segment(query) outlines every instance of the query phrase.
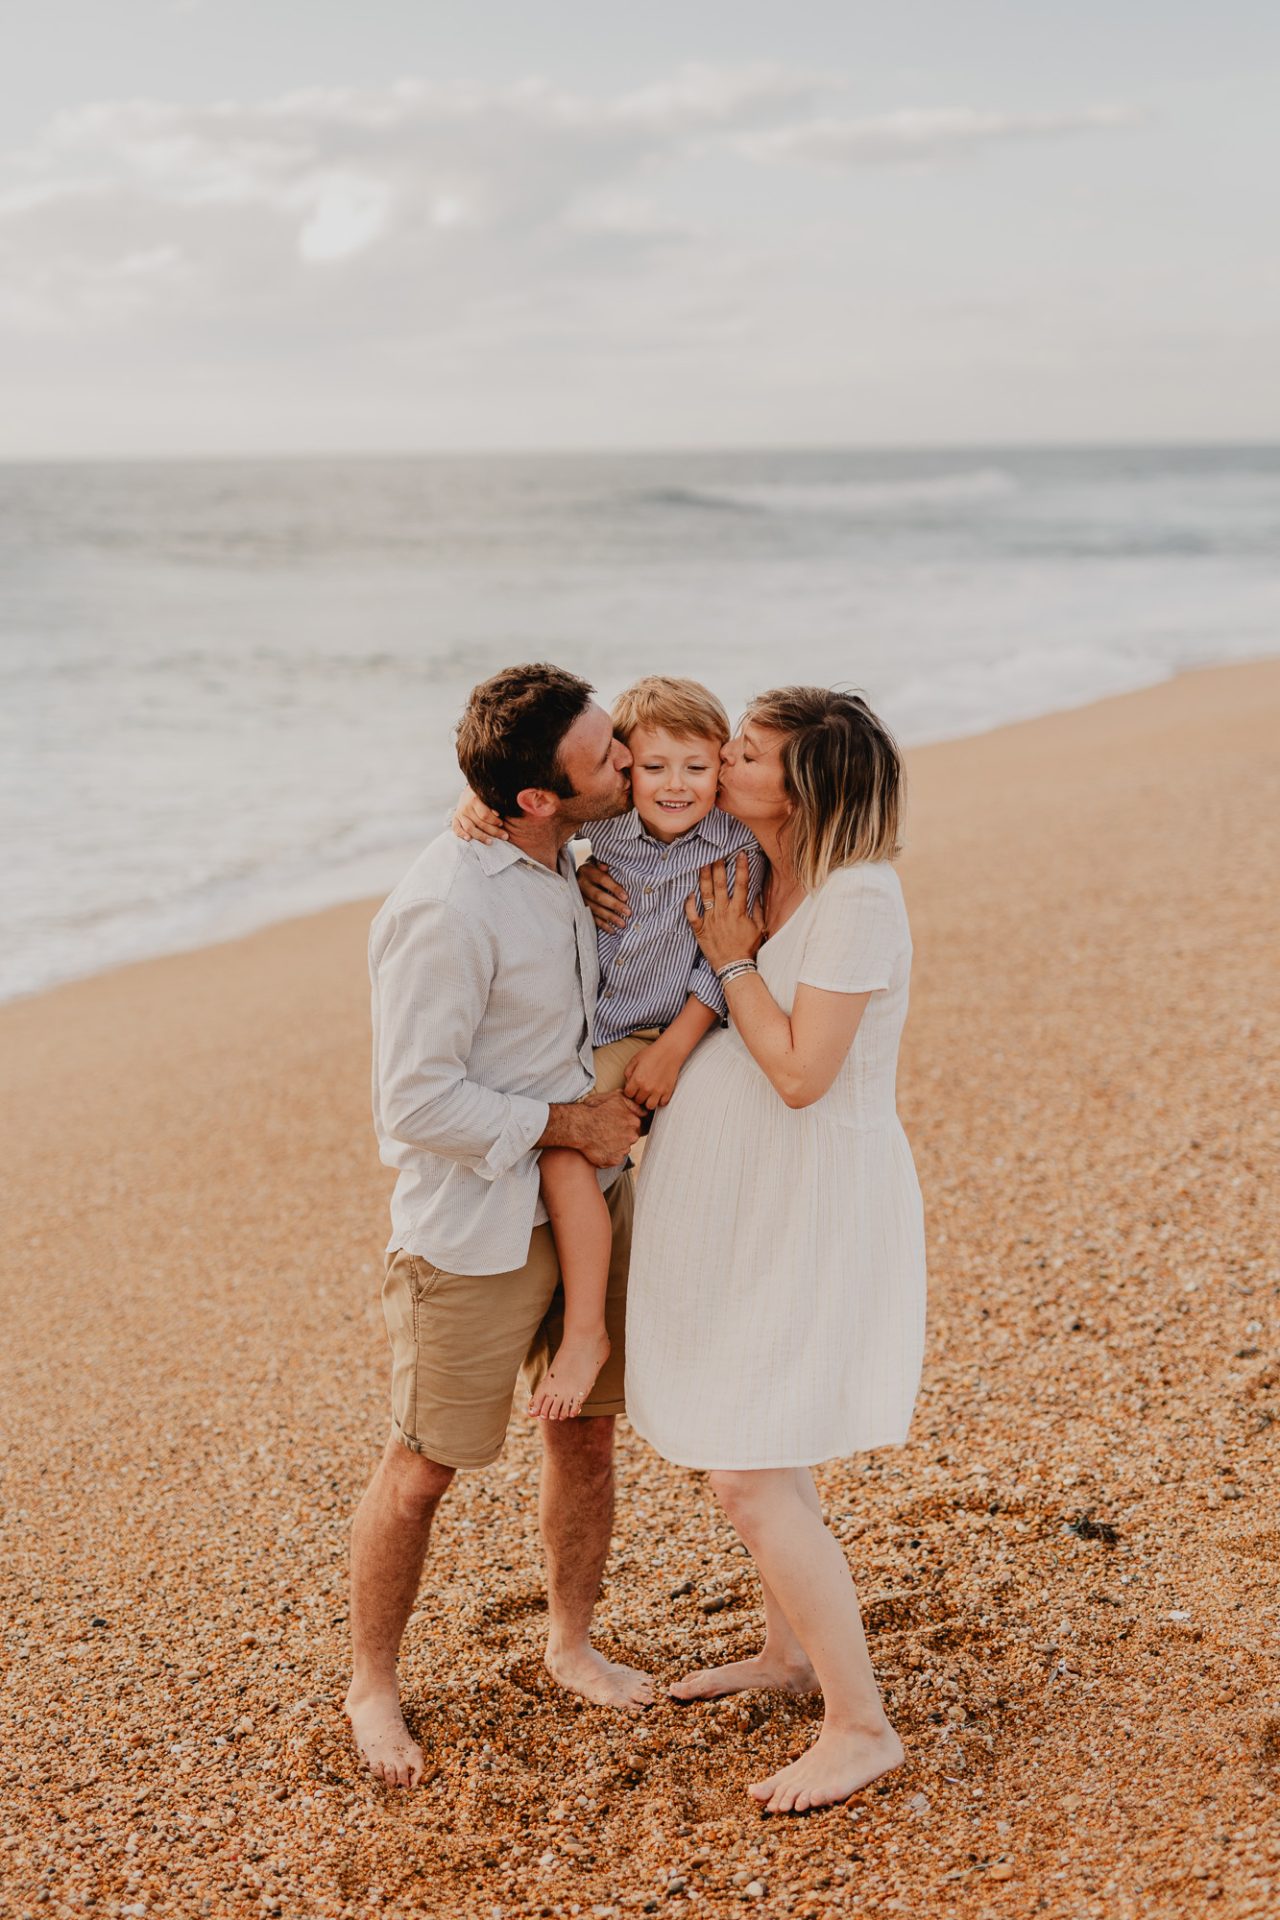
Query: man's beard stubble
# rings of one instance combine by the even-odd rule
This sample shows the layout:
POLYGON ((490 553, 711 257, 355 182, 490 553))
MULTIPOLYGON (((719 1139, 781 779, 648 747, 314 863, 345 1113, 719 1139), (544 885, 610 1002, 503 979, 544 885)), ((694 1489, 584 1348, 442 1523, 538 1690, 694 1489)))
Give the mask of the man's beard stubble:
POLYGON ((612 796, 602 796, 594 800, 579 794, 568 796, 563 803, 564 816, 584 825, 589 821, 615 817, 630 810, 633 803, 629 780, 624 777, 621 781, 618 793, 612 796))

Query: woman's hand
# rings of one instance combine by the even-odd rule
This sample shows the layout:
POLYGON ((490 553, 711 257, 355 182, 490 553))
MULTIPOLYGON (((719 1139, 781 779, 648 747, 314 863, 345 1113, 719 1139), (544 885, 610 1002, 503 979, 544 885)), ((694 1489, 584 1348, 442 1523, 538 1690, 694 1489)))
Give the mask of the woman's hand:
POLYGON ((596 927, 603 931, 624 929, 629 915, 629 903, 625 888, 611 876, 607 867, 593 857, 578 868, 577 877, 580 890, 591 911, 596 927))
POLYGON ((510 838, 498 814, 487 807, 468 786, 464 791, 450 820, 450 825, 455 836, 465 841, 474 840, 487 845, 496 840, 506 841, 510 838))
POLYGON ((721 861, 700 870, 701 912, 699 908, 699 894, 692 894, 685 903, 685 911, 702 953, 713 969, 717 970, 736 960, 753 958, 764 938, 762 907, 748 912, 748 861, 745 851, 736 855, 734 891, 729 893, 726 862, 721 861))

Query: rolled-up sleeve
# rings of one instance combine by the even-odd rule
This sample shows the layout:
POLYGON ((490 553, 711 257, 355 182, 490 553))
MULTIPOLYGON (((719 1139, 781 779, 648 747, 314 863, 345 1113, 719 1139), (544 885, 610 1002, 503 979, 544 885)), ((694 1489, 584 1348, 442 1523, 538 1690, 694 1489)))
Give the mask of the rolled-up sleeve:
POLYGON ((688 985, 689 994, 697 998, 717 1014, 722 1021, 727 1017, 727 1003, 723 988, 706 959, 700 954, 691 973, 688 985))
POLYGON ((535 1148, 547 1126, 548 1102, 497 1091, 468 1078, 467 1065, 476 1029, 485 1012, 496 963, 491 936, 441 901, 417 902, 391 920, 373 957, 376 1054, 374 1083, 380 1126, 391 1138, 458 1162, 490 1182, 511 1170, 535 1148))

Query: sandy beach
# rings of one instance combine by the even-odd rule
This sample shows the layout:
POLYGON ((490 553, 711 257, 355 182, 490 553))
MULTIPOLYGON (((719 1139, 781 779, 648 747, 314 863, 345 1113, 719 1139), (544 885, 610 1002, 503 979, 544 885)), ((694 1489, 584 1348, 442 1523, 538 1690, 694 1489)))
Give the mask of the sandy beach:
MULTIPOLYGON (((398 1796, 361 1774, 344 1724, 346 1528, 386 1434, 386 1347, 378 1298, 389 1186, 369 1124, 366 903, 286 923, 232 944, 134 966, 3 1007, 3 1605, 1 1914, 547 1915, 680 1910, 762 1915, 1265 1916, 1280 1910, 1280 1298, 1276 1149, 1280 824, 1280 663, 1194 673, 1148 691, 913 754, 905 886, 917 952, 899 1101, 926 1195, 931 1273, 929 1354, 909 1445, 821 1470, 823 1503, 849 1553, 889 1710, 908 1745, 907 1765, 847 1807, 795 1822, 761 1820, 743 1789, 814 1736, 818 1703, 768 1696, 613 1718, 557 1693, 540 1665, 543 1601, 534 1517, 537 1440, 522 1420, 495 1467, 459 1481, 444 1508, 404 1661, 408 1716, 429 1754, 430 1785, 398 1796)), ((617 1539, 598 1616, 600 1643, 664 1678, 753 1649, 761 1622, 752 1574, 697 1476, 667 1466, 623 1430, 617 1539)))

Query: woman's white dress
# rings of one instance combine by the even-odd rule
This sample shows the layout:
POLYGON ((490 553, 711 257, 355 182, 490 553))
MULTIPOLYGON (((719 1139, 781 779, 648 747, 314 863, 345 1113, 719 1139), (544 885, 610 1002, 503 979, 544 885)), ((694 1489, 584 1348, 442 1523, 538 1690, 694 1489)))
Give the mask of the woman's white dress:
POLYGON ((827 1094, 808 1108, 788 1109, 733 1027, 715 1031, 697 1047, 652 1129, 639 1175, 626 1333, 626 1403, 631 1423, 665 1458, 690 1467, 740 1469, 798 1466, 905 1440, 919 1383, 925 1323, 925 1260, 921 1197, 910 1150, 895 1109, 896 1062, 907 1006, 912 943, 897 873, 883 861, 837 870, 758 951, 758 967, 775 1000, 789 1014, 799 983, 850 994, 871 992, 852 1047, 827 1094))

